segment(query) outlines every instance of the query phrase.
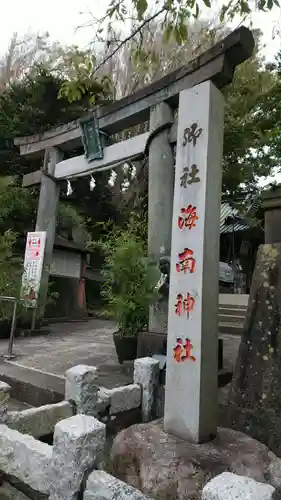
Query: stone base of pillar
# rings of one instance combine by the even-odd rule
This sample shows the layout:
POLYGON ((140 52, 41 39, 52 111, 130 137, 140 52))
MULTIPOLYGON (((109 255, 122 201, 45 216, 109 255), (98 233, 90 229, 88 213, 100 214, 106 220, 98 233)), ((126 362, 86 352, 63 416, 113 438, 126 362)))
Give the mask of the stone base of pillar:
MULTIPOLYGON (((270 484, 274 487, 278 487, 281 479, 281 461, 262 444, 246 435, 233 430, 219 428, 216 438, 211 442, 203 444, 195 444, 175 437, 163 431, 163 422, 159 420, 148 424, 134 425, 118 434, 111 449, 111 463, 116 477, 121 478, 128 484, 135 485, 154 498, 171 498, 175 500, 202 498, 202 489, 209 480, 226 471, 270 484), (174 465, 180 463, 180 468, 174 465)), ((244 500, 246 496, 235 497, 244 500)), ((212 496, 217 499, 222 497, 212 496)), ((256 500, 258 496, 252 496, 256 500)))

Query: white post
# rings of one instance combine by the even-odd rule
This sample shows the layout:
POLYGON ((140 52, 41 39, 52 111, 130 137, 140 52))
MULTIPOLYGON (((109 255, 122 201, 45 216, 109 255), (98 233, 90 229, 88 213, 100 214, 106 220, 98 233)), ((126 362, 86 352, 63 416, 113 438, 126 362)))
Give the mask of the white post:
POLYGON ((142 389, 142 399, 141 404, 142 416, 143 422, 149 422, 152 418, 153 412, 155 405, 155 398, 156 390, 159 379, 159 361, 149 357, 139 358, 134 361, 134 384, 139 384, 142 389))
POLYGON ((184 439, 199 442, 208 440, 217 433, 217 395, 218 373, 217 357, 219 254, 219 240, 222 164, 223 124, 223 97, 211 82, 207 81, 180 93, 173 219, 168 332, 164 426, 166 431, 184 439))

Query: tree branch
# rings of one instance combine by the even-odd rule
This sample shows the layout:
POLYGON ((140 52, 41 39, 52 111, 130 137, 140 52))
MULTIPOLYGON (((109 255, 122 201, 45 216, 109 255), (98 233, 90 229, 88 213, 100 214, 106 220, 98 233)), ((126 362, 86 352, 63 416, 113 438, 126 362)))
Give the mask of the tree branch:
POLYGON ((144 21, 127 37, 107 56, 106 56, 100 64, 96 67, 91 76, 92 76, 111 58, 129 41, 137 34, 148 24, 155 19, 162 13, 166 10, 167 10, 167 7, 165 6, 150 17, 144 21))

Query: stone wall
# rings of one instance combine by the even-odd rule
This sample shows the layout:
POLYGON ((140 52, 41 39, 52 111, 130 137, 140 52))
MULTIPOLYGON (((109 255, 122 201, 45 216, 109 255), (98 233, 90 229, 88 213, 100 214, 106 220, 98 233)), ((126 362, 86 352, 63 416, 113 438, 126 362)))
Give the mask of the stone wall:
MULTIPOLYGON (((38 441, 31 436, 22 434, 4 424, 0 424, 0 456, 1 472, 5 474, 6 479, 10 477, 16 479, 18 483, 28 488, 29 496, 24 495, 25 488, 17 494, 17 489, 12 494, 17 498, 24 500, 28 498, 49 498, 49 500, 72 500, 78 497, 85 500, 152 500, 138 490, 117 479, 113 476, 98 468, 101 463, 106 440, 106 426, 94 417, 83 415, 76 415, 58 422, 55 427, 53 447, 38 441)), ((226 472, 215 477, 204 487, 202 494, 202 500, 245 500, 274 500, 277 492, 273 486, 261 483, 249 478, 226 472)), ((7 480, 4 485, 4 491, 9 492, 13 489, 7 480)))
POLYGON ((22 495, 28 491, 32 498, 42 498, 36 495, 49 496, 49 500, 62 500, 73 499, 81 490, 85 490, 85 498, 104 498, 113 499, 118 492, 120 500, 129 498, 135 500, 148 499, 143 494, 102 471, 96 470, 90 474, 96 468, 100 467, 104 462, 106 427, 113 430, 112 424, 122 427, 126 421, 129 425, 135 421, 148 421, 152 418, 159 372, 159 363, 151 358, 136 359, 134 374, 134 383, 109 390, 96 385, 97 368, 83 365, 75 366, 66 372, 65 383, 65 401, 36 408, 31 408, 20 412, 8 410, 10 386, 0 382, 0 470, 8 481, 5 489, 9 488, 9 478, 12 483, 16 480, 17 487, 23 488, 22 495), (34 439, 53 434, 53 447, 34 439))
MULTIPOLYGON (((159 362, 149 358, 135 360, 133 384, 109 390, 95 386, 97 369, 93 367, 82 365, 74 367, 66 373, 66 383, 65 400, 57 404, 15 412, 8 412, 9 385, 0 383, 0 472, 6 480, 1 483, 0 495, 4 494, 4 498, 15 498, 40 500, 47 497, 51 500, 71 500, 78 498, 85 500, 150 500, 145 494, 102 470, 105 456, 107 428, 112 420, 136 410, 140 413, 142 421, 150 421, 154 414, 159 376, 159 362), (43 443, 34 438, 54 432, 53 446, 43 443)), ((238 500, 271 500, 276 499, 274 487, 260 483, 248 478, 230 473, 223 473, 211 480, 203 489, 202 500, 230 500, 234 497, 238 500)))
POLYGON ((0 424, 0 456, 1 472, 16 478, 20 481, 25 484, 33 490, 46 494, 50 493, 49 492, 51 481, 50 471, 52 458, 52 447, 44 443, 41 443, 31 436, 19 433, 18 431, 11 429, 4 424, 0 424))
POLYGON ((149 421, 155 414, 155 398, 159 372, 159 362, 149 358, 144 358, 135 360, 134 383, 112 389, 101 388, 96 385, 96 378, 97 370, 94 366, 78 365, 68 370, 65 376, 65 400, 55 404, 46 405, 21 411, 8 411, 9 398, 11 387, 7 384, 0 381, 0 424, 5 423, 12 429, 39 438, 53 433, 56 424, 62 420, 77 414, 83 414, 95 417, 106 424, 112 432, 116 432, 125 426, 142 421, 149 421))
POLYGON ((118 418, 120 414, 126 419, 126 414, 135 410, 139 410, 139 418, 145 422, 149 421, 155 412, 156 391, 159 379, 159 363, 160 362, 148 357, 136 359, 134 365, 134 377, 133 384, 112 389, 101 388, 96 385, 96 380, 97 368, 92 366, 82 365, 78 365, 70 369, 66 373, 65 399, 71 402, 75 407, 78 413, 90 415, 95 417, 108 424, 118 418))
POLYGON ((59 403, 47 405, 36 408, 32 408, 21 411, 14 411, 8 412, 6 423, 9 428, 17 430, 22 433, 31 435, 38 438, 44 436, 46 436, 53 433, 55 426, 59 421, 70 417, 74 415, 74 407, 67 401, 63 401, 59 403))
POLYGON ((95 470, 102 463, 106 436, 106 425, 93 417, 85 415, 76 415, 69 418, 62 420, 55 426, 53 447, 45 444, 28 435, 20 433, 4 424, 0 424, 0 455, 1 473, 4 473, 6 478, 16 480, 24 491, 28 488, 32 498, 40 498, 40 494, 48 496, 50 500, 72 500, 79 494, 81 498, 100 500, 106 498, 114 500, 116 493, 121 500, 148 500, 148 498, 140 492, 100 470, 95 470))

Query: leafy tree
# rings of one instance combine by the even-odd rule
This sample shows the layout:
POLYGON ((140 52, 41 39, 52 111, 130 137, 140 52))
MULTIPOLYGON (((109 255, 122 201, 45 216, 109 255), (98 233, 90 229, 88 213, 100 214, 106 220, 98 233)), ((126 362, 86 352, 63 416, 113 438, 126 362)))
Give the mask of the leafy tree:
MULTIPOLYGON (((28 209, 20 207, 17 213, 20 229, 15 230, 20 233, 34 228, 38 196, 38 189, 20 189, 21 177, 26 173, 41 167, 41 160, 26 159, 20 156, 16 147, 12 147, 14 137, 40 133, 52 127, 60 125, 85 115, 89 105, 89 97, 91 92, 95 92, 97 101, 107 96, 107 90, 103 90, 101 84, 93 81, 88 93, 78 101, 71 103, 64 97, 58 98, 59 91, 64 81, 63 76, 63 65, 61 60, 56 60, 56 65, 53 70, 47 69, 48 64, 53 65, 51 60, 43 66, 31 69, 28 74, 15 83, 10 83, 0 96, 0 137, 11 144, 10 149, 3 148, 3 139, 0 159, 0 176, 13 176, 13 184, 9 188, 6 194, 11 201, 13 197, 10 191, 14 191, 14 196, 24 204, 28 201, 28 209), (33 217, 29 212, 33 210, 33 217)), ((97 184, 94 192, 89 192, 89 179, 81 179, 74 183, 74 194, 70 197, 66 197, 66 183, 62 183, 61 196, 62 203, 57 230, 65 236, 71 236, 73 228, 82 227, 91 232, 96 223, 103 217, 115 217, 116 210, 112 204, 110 192, 107 186, 107 179, 109 174, 105 173, 97 184)), ((5 219, 5 228, 13 227, 13 221, 5 219)), ((70 153, 71 155, 83 154, 83 147, 70 153)), ((66 67, 65 71, 75 76, 75 71, 66 67)), ((15 207, 12 203, 11 209, 13 217, 15 207)), ((67 52, 66 62, 70 57, 70 52, 67 52)))
POLYGON ((258 151, 258 159, 266 154, 270 161, 277 171, 280 171, 281 161, 281 50, 276 56, 274 62, 266 67, 272 72, 274 80, 274 84, 268 92, 264 94, 261 100, 259 108, 256 115, 256 121, 262 121, 262 126, 261 132, 267 139, 265 151, 258 151))
POLYGON ((232 83, 223 90, 225 98, 224 145, 223 166, 223 194, 228 196, 232 199, 245 194, 250 195, 258 190, 258 181, 261 176, 269 176, 274 166, 268 147, 273 131, 266 126, 266 115, 260 110, 263 103, 273 98, 275 85, 275 78, 272 72, 264 67, 264 62, 259 55, 259 41, 261 36, 261 32, 255 32, 256 50, 252 58, 238 66, 232 83))
MULTIPOLYGON (((22 267, 20 261, 15 258, 13 252, 16 240, 16 235, 12 230, 7 230, 0 234, 0 295, 3 296, 18 297, 19 293, 19 282, 22 271, 22 267)), ((0 316, 1 320, 10 318, 12 312, 11 303, 0 301, 0 316)), ((3 323, 1 326, 1 331, 3 328, 3 323)))
POLYGON ((95 68, 92 74, 97 73, 109 59, 120 51, 124 46, 133 40, 135 43, 134 53, 136 58, 141 61, 147 56, 143 46, 146 31, 156 21, 160 28, 162 39, 164 43, 173 38, 179 46, 183 45, 189 37, 188 23, 208 13, 208 8, 218 13, 220 22, 224 23, 228 20, 232 20, 238 17, 243 19, 255 11, 269 12, 274 6, 279 6, 279 0, 258 0, 253 3, 249 0, 242 0, 224 1, 221 5, 218 12, 217 3, 213 0, 204 0, 200 2, 196 0, 156 0, 152 7, 148 0, 111 0, 105 14, 99 18, 92 14, 90 24, 95 31, 95 38, 93 44, 98 40, 104 42, 108 50, 106 55, 95 68), (112 47, 112 34, 114 34, 116 24, 117 26, 129 24, 132 26, 130 33, 123 32, 121 36, 115 37, 116 45, 112 47))

